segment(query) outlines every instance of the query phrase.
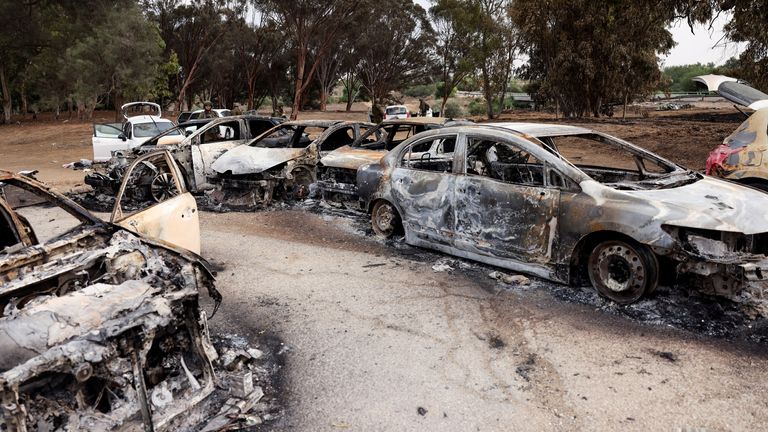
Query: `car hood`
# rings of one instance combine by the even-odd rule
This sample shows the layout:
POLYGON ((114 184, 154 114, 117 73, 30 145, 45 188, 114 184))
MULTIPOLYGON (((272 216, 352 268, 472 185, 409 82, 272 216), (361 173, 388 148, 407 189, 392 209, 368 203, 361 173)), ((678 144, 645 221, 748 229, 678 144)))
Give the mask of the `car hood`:
POLYGON ((323 157, 320 162, 325 166, 330 167, 357 170, 360 166, 378 162, 386 153, 386 151, 355 148, 348 146, 344 146, 323 157))
POLYGON ((705 176, 703 179, 691 184, 669 189, 634 191, 625 191, 626 194, 649 203, 658 209, 656 217, 663 224, 683 227, 754 234, 768 232, 768 194, 745 186, 705 176))
POLYGON ((229 172, 233 175, 243 175, 260 173, 283 163, 290 161, 299 157, 306 153, 306 149, 302 148, 298 149, 292 148, 269 148, 253 147, 246 145, 241 145, 228 151, 221 156, 211 165, 212 169, 218 173, 223 174, 229 172))

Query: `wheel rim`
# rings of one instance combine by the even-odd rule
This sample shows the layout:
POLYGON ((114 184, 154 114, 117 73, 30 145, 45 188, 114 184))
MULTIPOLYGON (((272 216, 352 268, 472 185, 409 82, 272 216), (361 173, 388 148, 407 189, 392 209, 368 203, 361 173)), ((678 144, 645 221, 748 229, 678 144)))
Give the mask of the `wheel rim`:
POLYGON ((589 264, 589 271, 592 282, 600 293, 618 302, 632 302, 641 296, 645 290, 648 278, 648 270, 642 256, 632 247, 622 242, 607 242, 597 248, 590 257, 589 264))
POLYGON ((395 230, 395 224, 396 216, 394 208, 388 203, 384 203, 377 206, 373 216, 374 227, 378 233, 385 236, 389 236, 393 234, 395 230))
POLYGON ((154 177, 150 187, 151 195, 156 202, 161 202, 179 194, 173 176, 169 173, 161 173, 154 177))

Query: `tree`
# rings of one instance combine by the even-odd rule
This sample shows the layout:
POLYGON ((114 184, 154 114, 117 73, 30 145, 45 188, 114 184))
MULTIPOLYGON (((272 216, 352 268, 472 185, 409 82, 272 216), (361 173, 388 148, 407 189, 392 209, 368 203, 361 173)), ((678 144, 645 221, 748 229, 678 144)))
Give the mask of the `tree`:
POLYGON ((433 53, 432 48, 433 30, 427 18, 426 11, 411 0, 377 0, 371 6, 366 26, 377 30, 362 32, 356 42, 358 57, 357 73, 363 88, 374 105, 380 102, 393 90, 402 88, 406 85, 431 74, 433 62, 433 53))
POLYGON ((440 68, 441 84, 438 88, 438 95, 441 99, 441 105, 440 112, 445 112, 445 106, 453 91, 461 82, 475 70, 471 55, 473 48, 473 40, 472 36, 474 27, 469 5, 466 0, 437 0, 435 4, 429 11, 436 32, 436 52, 440 68))
MULTIPOLYGON (((216 0, 193 0, 188 4, 177 4, 172 10, 170 17, 162 16, 170 21, 167 25, 172 31, 167 37, 166 41, 178 55, 180 67, 177 77, 178 94, 177 99, 177 109, 181 110, 188 90, 198 77, 198 73, 210 51, 226 31, 226 27, 223 23, 223 15, 227 12, 216 0)), ((171 2, 165 2, 171 4, 176 4, 171 2)))
POLYGON ((764 91, 768 91, 768 33, 765 28, 768 17, 768 8, 764 2, 757 1, 753 2, 720 0, 720 8, 731 13, 731 19, 724 27, 725 36, 729 41, 738 42, 744 42, 748 45, 738 58, 738 69, 740 77, 747 80, 756 87, 764 91))
POLYGON ((494 101, 498 103, 499 111, 503 109, 508 84, 512 74, 513 61, 516 53, 516 46, 514 24, 510 21, 506 10, 511 6, 508 0, 472 0, 471 5, 471 10, 474 15, 474 20, 477 31, 477 40, 476 45, 472 52, 473 62, 479 66, 483 92, 487 109, 487 117, 492 120, 497 114, 494 109, 494 101))
POLYGON ((319 65, 327 54, 336 40, 341 28, 350 25, 350 18, 360 2, 359 0, 253 0, 259 6, 275 20, 291 39, 295 50, 294 95, 291 115, 291 119, 296 119, 301 106, 302 96, 311 83, 319 65))

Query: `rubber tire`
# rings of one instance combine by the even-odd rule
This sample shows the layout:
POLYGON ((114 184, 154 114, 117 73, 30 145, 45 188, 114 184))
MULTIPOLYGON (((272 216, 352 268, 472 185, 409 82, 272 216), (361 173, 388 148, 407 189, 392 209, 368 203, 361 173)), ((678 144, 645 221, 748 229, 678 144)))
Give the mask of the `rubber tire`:
POLYGON ((640 299, 643 295, 652 293, 658 284, 659 266, 657 258, 649 248, 631 241, 619 240, 606 240, 597 244, 590 253, 587 265, 588 274, 591 282, 600 295, 620 304, 630 304, 640 299), (628 273, 625 280, 617 280, 610 274, 613 270, 628 273), (608 285, 614 285, 614 290, 608 285))
POLYGON ((402 221, 396 208, 390 203, 384 200, 379 200, 374 205, 371 212, 371 223, 374 233, 378 236, 384 238, 390 238, 402 232, 402 221))

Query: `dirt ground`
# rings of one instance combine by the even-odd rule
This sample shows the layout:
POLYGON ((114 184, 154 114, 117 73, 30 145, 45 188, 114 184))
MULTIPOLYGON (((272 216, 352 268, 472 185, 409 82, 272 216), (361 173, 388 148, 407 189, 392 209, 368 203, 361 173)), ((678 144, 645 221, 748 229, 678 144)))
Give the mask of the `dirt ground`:
MULTIPOLYGON (((574 289, 534 279, 529 286, 507 286, 487 276, 496 269, 373 238, 365 216, 312 203, 251 213, 201 213, 202 254, 218 268, 217 285, 224 295, 224 303, 211 324, 213 334, 266 335, 280 347, 285 362, 278 386, 284 396, 285 414, 267 428, 279 431, 326 431, 689 430, 763 430, 768 422, 768 323, 738 315, 729 305, 697 296, 680 287, 662 287, 649 299, 629 307, 618 307, 599 298, 590 289, 574 289)), ((697 170, 703 168, 706 154, 738 125, 741 119, 725 106, 633 116, 628 122, 608 119, 573 121, 619 136, 697 170)), ((0 127, 1 169, 40 169, 38 177, 64 190, 82 183, 83 172, 61 168, 61 164, 91 157, 90 124, 47 120, 0 127)), ((504 118, 521 121, 554 121, 554 115, 516 111, 504 118)), ((304 118, 365 118, 364 109, 351 113, 301 113, 304 118)), ((111 112, 101 114, 109 122, 111 112)))

